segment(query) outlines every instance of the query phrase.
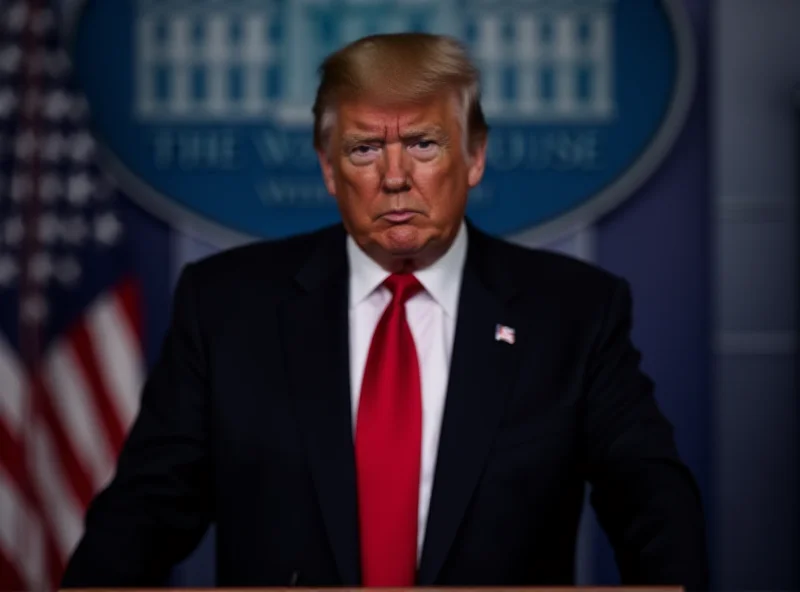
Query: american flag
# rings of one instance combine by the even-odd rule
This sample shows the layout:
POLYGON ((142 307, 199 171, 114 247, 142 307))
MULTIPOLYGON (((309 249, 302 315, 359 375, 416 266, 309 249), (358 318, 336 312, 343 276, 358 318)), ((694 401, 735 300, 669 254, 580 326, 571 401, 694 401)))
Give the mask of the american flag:
POLYGON ((120 198, 110 178, 99 169, 95 159, 95 143, 89 129, 87 104, 74 87, 70 63, 59 34, 57 14, 47 0, 3 0, 0 4, 0 590, 56 590, 66 561, 82 533, 84 512, 91 497, 111 479, 118 451, 136 412, 144 368, 140 325, 139 288, 125 255, 125 233, 117 209, 120 198))
POLYGON ((515 330, 512 328, 501 324, 497 324, 495 331, 495 341, 501 341, 513 345, 515 342, 515 330))

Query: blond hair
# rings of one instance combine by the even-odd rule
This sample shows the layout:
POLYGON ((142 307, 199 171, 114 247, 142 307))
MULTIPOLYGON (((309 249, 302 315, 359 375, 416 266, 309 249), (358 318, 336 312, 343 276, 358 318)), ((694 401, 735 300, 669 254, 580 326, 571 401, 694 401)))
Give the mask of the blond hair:
POLYGON ((367 36, 354 42, 327 57, 320 67, 320 82, 313 108, 314 120, 314 147, 324 151, 334 119, 336 106, 342 101, 363 97, 392 104, 423 102, 440 93, 448 91, 455 92, 461 101, 462 128, 468 149, 486 138, 488 128, 480 104, 478 69, 470 60, 464 47, 452 37, 422 33, 396 33, 367 36))

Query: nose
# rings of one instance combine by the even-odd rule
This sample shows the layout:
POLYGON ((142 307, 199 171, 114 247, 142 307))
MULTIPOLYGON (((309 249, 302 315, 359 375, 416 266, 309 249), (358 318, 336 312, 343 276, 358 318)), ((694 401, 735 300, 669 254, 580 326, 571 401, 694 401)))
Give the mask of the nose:
POLYGON ((385 191, 391 193, 406 191, 410 188, 409 181, 409 172, 406 152, 401 144, 388 144, 384 152, 383 162, 384 166, 382 184, 385 191))

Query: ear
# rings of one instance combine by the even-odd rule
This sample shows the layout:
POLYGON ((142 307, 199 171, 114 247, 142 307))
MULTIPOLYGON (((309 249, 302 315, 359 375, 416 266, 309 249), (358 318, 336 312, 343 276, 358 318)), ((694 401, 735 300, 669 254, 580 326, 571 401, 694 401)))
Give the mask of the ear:
POLYGON ((483 176, 485 168, 487 143, 487 138, 485 135, 470 141, 469 149, 469 156, 468 183, 470 188, 476 187, 480 182, 483 176))
POLYGON ((336 195, 335 172, 330 155, 324 150, 317 149, 317 154, 321 169, 324 182, 327 190, 330 195, 335 197, 336 195))

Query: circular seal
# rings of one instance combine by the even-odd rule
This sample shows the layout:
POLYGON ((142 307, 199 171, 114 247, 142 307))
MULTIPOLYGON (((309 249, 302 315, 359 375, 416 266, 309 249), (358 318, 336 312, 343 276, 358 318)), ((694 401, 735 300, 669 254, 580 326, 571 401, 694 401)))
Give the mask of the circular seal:
POLYGON ((463 41, 481 70, 483 107, 491 128, 484 181, 469 196, 468 215, 479 227, 499 235, 531 234, 552 236, 590 222, 625 200, 651 175, 669 151, 686 118, 693 92, 695 61, 691 27, 680 0, 373 0, 122 0, 102 2, 88 0, 72 23, 71 42, 77 76, 90 106, 95 131, 109 166, 129 196, 180 228, 196 231, 219 246, 253 237, 277 238, 318 228, 340 219, 335 203, 323 185, 311 138, 312 108, 319 64, 326 54, 365 34, 405 30, 450 34, 463 41))

